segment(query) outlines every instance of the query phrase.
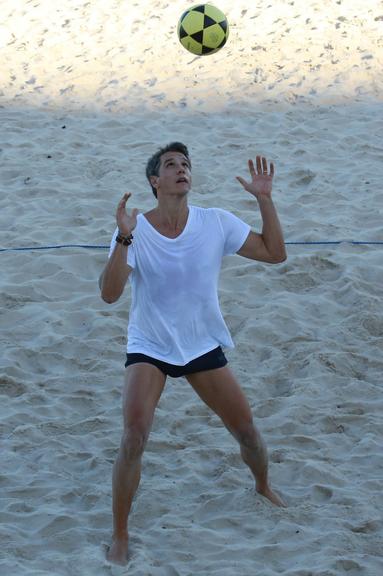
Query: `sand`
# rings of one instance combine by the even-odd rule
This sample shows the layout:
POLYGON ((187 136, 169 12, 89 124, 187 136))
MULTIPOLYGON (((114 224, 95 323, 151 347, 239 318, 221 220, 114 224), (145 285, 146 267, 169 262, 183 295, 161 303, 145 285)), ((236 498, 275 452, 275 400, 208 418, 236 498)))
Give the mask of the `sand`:
POLYGON ((71 244, 94 246, 1 252, 1 342, 0 377, 2 452, 1 482, 1 573, 15 576, 128 574, 132 576, 218 575, 223 576, 380 576, 383 572, 382 469, 382 299, 383 271, 382 244, 350 244, 354 241, 382 242, 383 116, 383 9, 379 0, 257 2, 219 0, 217 4, 228 16, 232 30, 227 46, 216 55, 196 59, 181 47, 175 35, 176 20, 186 7, 182 1, 143 0, 136 3, 71 0, 64 2, 3 0, 0 30, 1 69, 0 106, 0 245, 1 249, 71 244), (159 145, 177 139, 187 142, 193 159, 194 185, 190 200, 194 205, 225 207, 259 230, 260 218, 255 201, 236 183, 235 175, 247 176, 247 159, 261 152, 276 163, 274 197, 288 242, 343 242, 339 244, 288 244, 288 260, 274 267, 234 256, 224 260, 220 286, 221 306, 237 347, 226 354, 250 401, 256 422, 269 446, 271 482, 290 507, 278 510, 254 493, 253 479, 241 460, 234 440, 183 379, 169 379, 160 402, 144 460, 143 477, 131 517, 131 558, 128 568, 112 567, 104 558, 111 534, 111 472, 122 429, 121 402, 126 327, 130 300, 129 288, 119 302, 110 306, 100 300, 97 281, 107 256, 117 202, 126 190, 134 193, 130 203, 144 212, 155 204, 144 175, 145 160, 159 145))

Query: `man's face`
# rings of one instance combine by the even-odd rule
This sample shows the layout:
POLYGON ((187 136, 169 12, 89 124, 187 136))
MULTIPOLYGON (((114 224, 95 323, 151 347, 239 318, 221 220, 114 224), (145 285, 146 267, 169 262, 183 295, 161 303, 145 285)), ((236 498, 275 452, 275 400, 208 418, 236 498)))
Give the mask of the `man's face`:
POLYGON ((175 194, 184 195, 188 193, 191 187, 191 177, 190 164, 187 158, 180 152, 166 152, 161 157, 161 161, 158 176, 152 176, 151 181, 159 194, 175 194))

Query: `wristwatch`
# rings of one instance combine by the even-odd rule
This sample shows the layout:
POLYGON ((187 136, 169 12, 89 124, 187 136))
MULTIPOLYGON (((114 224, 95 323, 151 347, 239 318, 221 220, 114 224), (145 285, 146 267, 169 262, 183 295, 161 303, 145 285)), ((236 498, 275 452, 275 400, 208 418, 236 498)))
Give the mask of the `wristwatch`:
POLYGON ((130 246, 128 245, 132 244, 133 236, 131 233, 127 235, 124 235, 120 233, 122 232, 118 232, 116 239, 115 239, 117 243, 121 244, 125 246, 130 246))

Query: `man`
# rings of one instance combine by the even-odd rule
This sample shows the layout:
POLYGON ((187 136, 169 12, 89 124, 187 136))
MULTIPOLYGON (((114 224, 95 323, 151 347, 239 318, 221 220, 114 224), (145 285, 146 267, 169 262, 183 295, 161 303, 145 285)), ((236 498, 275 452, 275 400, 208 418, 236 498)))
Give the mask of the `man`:
POLYGON ((126 564, 128 547, 128 518, 133 498, 140 480, 141 459, 151 428, 154 412, 163 390, 167 376, 185 377, 200 397, 220 418, 239 443, 242 457, 254 476, 257 491, 276 505, 283 506, 282 500, 271 489, 268 482, 266 449, 259 432, 254 426, 248 401, 228 366, 221 346, 234 346, 220 311, 218 300, 218 277, 223 255, 236 253, 250 259, 277 264, 287 259, 282 231, 271 196, 274 166, 257 155, 256 166, 249 160, 250 183, 237 176, 244 189, 257 198, 263 222, 262 234, 253 232, 247 224, 225 210, 213 208, 205 209, 187 204, 192 181, 189 153, 185 145, 175 142, 161 149, 148 161, 146 173, 157 201, 157 207, 139 216, 137 208, 127 213, 126 206, 130 193, 125 194, 118 205, 116 216, 117 226, 112 242, 108 261, 100 278, 101 297, 110 304, 119 299, 129 276, 132 290, 132 303, 129 320, 125 384, 123 395, 124 430, 113 472, 113 504, 114 526, 113 541, 108 553, 109 561, 126 564))

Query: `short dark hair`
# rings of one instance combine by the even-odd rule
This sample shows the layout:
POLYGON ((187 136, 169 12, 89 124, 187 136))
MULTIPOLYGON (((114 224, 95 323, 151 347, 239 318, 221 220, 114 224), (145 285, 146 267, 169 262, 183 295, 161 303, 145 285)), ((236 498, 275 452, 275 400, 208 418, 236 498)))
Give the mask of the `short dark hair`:
POLYGON ((191 168, 191 163, 189 155, 188 148, 183 143, 179 142, 173 142, 159 149, 148 161, 146 167, 146 175, 151 187, 154 195, 157 199, 157 193, 156 189, 152 185, 150 179, 151 176, 158 176, 161 162, 161 156, 168 152, 179 152, 183 154, 187 159, 191 168))

